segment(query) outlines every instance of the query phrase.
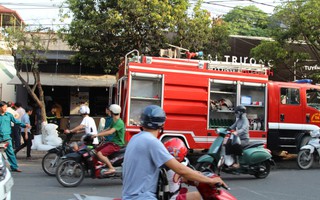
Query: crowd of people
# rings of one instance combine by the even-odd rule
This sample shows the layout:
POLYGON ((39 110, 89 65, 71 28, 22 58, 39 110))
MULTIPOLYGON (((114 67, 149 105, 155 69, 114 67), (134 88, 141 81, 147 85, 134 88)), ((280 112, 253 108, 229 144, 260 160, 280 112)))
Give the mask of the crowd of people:
MULTIPOLYGON (((125 141, 125 125, 123 121, 120 117, 121 107, 115 103, 106 108, 106 115, 104 130, 98 133, 96 124, 93 118, 89 116, 90 112, 88 105, 80 105, 79 113, 83 118, 80 124, 73 128, 64 130, 65 134, 75 133, 76 134, 81 133, 90 134, 97 146, 96 151, 97 158, 109 168, 104 175, 111 175, 116 172, 108 158, 112 153, 119 151, 122 147, 126 145, 126 149, 123 166, 123 186, 122 199, 157 199, 157 184, 161 167, 166 166, 169 177, 175 177, 176 181, 170 184, 170 191, 172 191, 172 199, 201 199, 200 193, 194 192, 189 192, 180 193, 180 186, 183 181, 195 181, 201 183, 205 183, 212 186, 218 183, 227 186, 220 177, 210 178, 205 176, 184 165, 182 162, 187 153, 187 149, 184 145, 182 141, 176 138, 163 143, 157 138, 163 129, 166 119, 166 113, 162 108, 156 105, 151 105, 144 108, 140 117, 140 122, 141 132, 133 136, 127 144, 125 141)), ((8 140, 9 145, 6 151, 12 172, 20 172, 15 155, 23 148, 27 147, 27 158, 31 158, 31 152, 32 138, 30 118, 33 112, 33 107, 22 108, 21 104, 1 101, 0 104, 0 141, 8 140), (20 145, 21 135, 24 143, 20 145)), ((244 107, 240 107, 236 112, 237 122, 230 128, 237 128, 238 131, 234 133, 240 136, 241 140, 245 143, 248 139, 247 130, 244 126, 246 121, 244 107)), ((48 122, 53 123, 58 123, 56 112, 58 107, 53 106, 47 118, 48 122)), ((73 150, 78 150, 81 144, 76 143, 73 150)))
MULTIPOLYGON (((26 148, 26 159, 30 160, 32 159, 31 152, 32 142, 34 133, 41 134, 41 126, 42 121, 40 111, 41 110, 36 108, 36 113, 34 113, 34 108, 30 106, 22 107, 22 104, 19 102, 14 103, 11 101, 6 102, 4 101, 0 101, 0 141, 5 141, 9 142, 6 152, 11 169, 14 172, 21 172, 18 166, 16 155, 21 149, 26 148)), ((47 123, 53 123, 59 125, 59 120, 61 117, 61 107, 58 103, 51 106, 51 110, 47 114, 47 123)))

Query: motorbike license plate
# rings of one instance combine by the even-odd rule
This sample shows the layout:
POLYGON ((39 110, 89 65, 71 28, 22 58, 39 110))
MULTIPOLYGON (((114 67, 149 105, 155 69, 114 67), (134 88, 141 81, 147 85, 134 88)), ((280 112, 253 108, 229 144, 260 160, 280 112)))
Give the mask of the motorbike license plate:
POLYGON ((12 186, 13 188, 14 182, 12 177, 10 177, 10 179, 5 183, 4 188, 5 193, 9 193, 7 192, 11 191, 12 186))

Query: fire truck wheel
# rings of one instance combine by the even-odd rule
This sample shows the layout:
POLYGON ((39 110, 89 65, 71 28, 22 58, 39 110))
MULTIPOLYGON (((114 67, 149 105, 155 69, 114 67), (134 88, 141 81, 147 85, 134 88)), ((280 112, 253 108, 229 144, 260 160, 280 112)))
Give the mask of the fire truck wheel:
POLYGON ((299 153, 300 148, 307 144, 311 138, 310 136, 303 136, 299 142, 297 148, 298 148, 297 150, 299 153))
POLYGON ((163 143, 167 141, 172 138, 174 137, 165 137, 160 141, 163 143))

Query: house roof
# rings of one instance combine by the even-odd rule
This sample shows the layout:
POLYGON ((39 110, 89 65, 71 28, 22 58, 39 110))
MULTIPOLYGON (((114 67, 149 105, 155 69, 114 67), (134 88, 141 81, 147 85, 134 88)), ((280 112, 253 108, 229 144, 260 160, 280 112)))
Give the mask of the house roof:
MULTIPOLYGON (((82 87, 108 87, 114 85, 116 82, 116 76, 112 75, 88 75, 70 74, 66 74, 44 73, 40 73, 40 77, 41 83, 42 85, 51 86, 61 86, 82 87)), ((20 85, 22 84, 20 80, 16 75, 12 80, 8 82, 8 85, 20 85)), ((34 83, 34 79, 32 75, 33 74, 30 74, 29 79, 29 85, 33 85, 34 83)), ((27 80, 27 72, 20 72, 21 76, 26 80, 27 80)))
POLYGON ((1 5, 0 6, 0 14, 11 14, 15 16, 19 21, 21 21, 22 24, 24 24, 24 22, 20 15, 14 10, 7 8, 1 5))

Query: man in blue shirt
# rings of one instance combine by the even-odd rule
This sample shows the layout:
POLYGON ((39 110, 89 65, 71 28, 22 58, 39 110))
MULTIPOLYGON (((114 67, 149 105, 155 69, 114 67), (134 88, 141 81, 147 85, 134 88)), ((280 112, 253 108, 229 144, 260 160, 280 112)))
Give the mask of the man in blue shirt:
POLYGON ((177 161, 167 150, 163 144, 157 139, 158 135, 162 129, 166 119, 165 113, 160 106, 150 105, 145 108, 142 113, 140 119, 140 124, 142 128, 142 131, 132 137, 127 146, 124 158, 123 169, 123 183, 122 200, 157 200, 156 194, 157 184, 159 176, 160 167, 164 165, 173 170, 173 171, 191 181, 197 181, 202 183, 206 183, 213 186, 217 183, 220 183, 226 186, 224 182, 219 178, 209 178, 193 170, 177 161))
POLYGON ((7 104, 3 101, 1 101, 0 104, 0 141, 6 141, 10 142, 5 152, 7 153, 9 163, 10 163, 11 170, 15 172, 21 172, 21 171, 18 167, 17 162, 12 145, 11 130, 11 122, 24 128, 31 128, 30 124, 25 124, 20 121, 15 119, 13 115, 11 113, 7 112, 7 104))

